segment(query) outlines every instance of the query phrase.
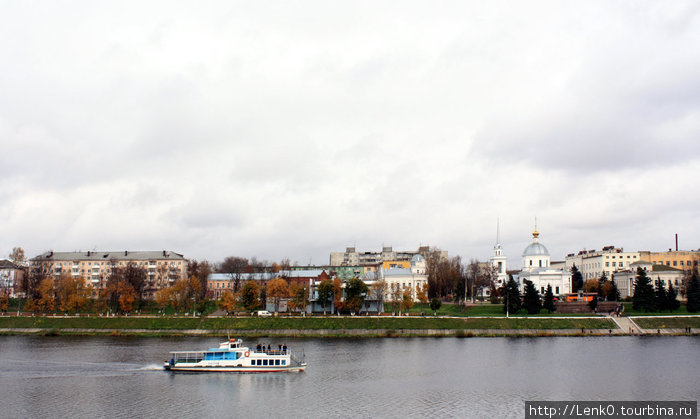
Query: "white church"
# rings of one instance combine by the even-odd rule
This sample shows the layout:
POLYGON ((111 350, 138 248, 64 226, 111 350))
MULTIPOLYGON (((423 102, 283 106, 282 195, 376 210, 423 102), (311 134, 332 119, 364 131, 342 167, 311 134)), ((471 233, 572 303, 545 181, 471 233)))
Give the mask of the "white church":
POLYGON ((545 293, 547 286, 551 284, 553 295, 559 295, 571 293, 571 273, 565 270, 559 269, 555 269, 550 266, 550 255, 546 247, 539 242, 539 233, 535 225, 535 228, 532 234, 533 242, 526 247, 522 255, 522 270, 517 276, 517 281, 522 293, 524 290, 524 280, 532 281, 535 287, 542 296, 545 293))
MULTIPOLYGON (((535 287, 542 296, 545 293, 547 286, 551 284, 553 295, 560 295, 571 293, 571 273, 565 270, 552 268, 551 263, 550 255, 547 249, 543 244, 539 242, 539 233, 535 224, 535 228, 532 234, 533 240, 524 250, 522 256, 522 269, 518 274, 514 275, 514 279, 518 284, 521 292, 524 292, 524 280, 532 281, 535 287)), ((497 272, 496 286, 499 287, 504 285, 509 280, 506 272, 506 257, 503 253, 503 248, 498 237, 490 262, 497 272)))

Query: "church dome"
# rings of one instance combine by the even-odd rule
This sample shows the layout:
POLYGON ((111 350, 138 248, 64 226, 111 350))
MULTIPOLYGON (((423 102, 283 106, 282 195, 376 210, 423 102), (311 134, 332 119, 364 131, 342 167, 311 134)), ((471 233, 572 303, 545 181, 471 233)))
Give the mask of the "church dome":
POLYGON ((546 247, 542 244, 536 241, 526 247, 523 253, 522 257, 531 256, 549 256, 549 253, 546 247))
POLYGON ((412 257, 411 262, 413 264, 419 263, 421 262, 425 262, 425 260, 423 256, 419 254, 417 254, 412 257))

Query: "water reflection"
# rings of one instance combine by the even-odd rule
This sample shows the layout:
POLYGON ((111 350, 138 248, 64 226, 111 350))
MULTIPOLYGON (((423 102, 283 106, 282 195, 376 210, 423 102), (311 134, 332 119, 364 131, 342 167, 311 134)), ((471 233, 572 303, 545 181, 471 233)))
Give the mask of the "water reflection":
POLYGON ((112 417, 265 416, 416 417, 435 416, 460 417, 522 417, 524 400, 698 400, 700 385, 700 338, 693 337, 475 338, 464 339, 446 338, 325 340, 311 339, 269 341, 274 347, 281 342, 305 351, 309 366, 305 374, 178 374, 161 371, 160 366, 170 350, 185 350, 217 346, 218 338, 150 338, 0 337, 0 383, 2 387, 3 417, 112 417))

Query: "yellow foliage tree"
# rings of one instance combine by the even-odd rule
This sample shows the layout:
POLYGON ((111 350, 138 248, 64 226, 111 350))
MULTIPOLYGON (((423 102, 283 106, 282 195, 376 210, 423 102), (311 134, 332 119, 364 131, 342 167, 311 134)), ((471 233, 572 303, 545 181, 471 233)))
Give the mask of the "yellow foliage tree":
POLYGON ((342 296, 342 282, 339 278, 335 278, 332 283, 333 285, 333 304, 336 310, 339 311, 345 309, 345 305, 342 296))
POLYGON ((89 288, 82 277, 73 277, 70 272, 63 272, 57 282, 55 292, 59 310, 66 312, 76 312, 80 311, 86 307, 88 302, 89 288))
POLYGON ((231 290, 226 290, 223 294, 220 299, 217 303, 218 307, 223 310, 228 314, 235 311, 237 304, 237 299, 238 301, 237 295, 230 291, 231 290))
POLYGON ((39 298, 35 302, 35 309, 43 313, 54 310, 55 305, 55 301, 53 279, 49 278, 45 278, 40 282, 39 287, 39 298))
POLYGON ((414 300, 412 295, 412 291, 410 288, 406 288, 403 292, 401 304, 402 309, 406 312, 412 308, 414 304, 414 300))
POLYGON ((282 278, 277 278, 268 282, 266 286, 266 292, 267 298, 271 299, 273 303, 275 308, 275 312, 279 312, 280 301, 288 296, 288 285, 287 281, 282 278))
POLYGON ((589 279, 584 282, 582 289, 584 293, 597 293, 599 288, 599 280, 597 279, 589 279))
POLYGON ((133 287, 126 281, 119 281, 118 284, 119 305, 122 311, 127 313, 131 311, 133 307, 133 304, 136 298, 137 294, 133 287))
POLYGON ((0 295, 0 311, 4 313, 8 311, 9 307, 9 295, 8 291, 3 291, 0 295))
MULTIPOLYGON (((416 292, 416 296, 419 302, 423 305, 427 303, 428 301, 428 295, 429 287, 428 289, 428 284, 427 282, 422 285, 417 286, 416 292)), ((421 305, 421 310, 422 312, 423 308, 421 305)))

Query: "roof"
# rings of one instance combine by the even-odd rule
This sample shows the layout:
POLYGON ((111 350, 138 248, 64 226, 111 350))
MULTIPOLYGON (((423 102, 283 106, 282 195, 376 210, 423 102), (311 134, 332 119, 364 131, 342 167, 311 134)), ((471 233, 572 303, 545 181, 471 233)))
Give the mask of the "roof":
POLYGON ((160 251, 98 251, 76 252, 56 252, 52 251, 46 252, 31 259, 33 261, 72 261, 95 260, 120 260, 124 261, 137 260, 158 260, 165 259, 184 260, 183 255, 171 251, 164 250, 160 251))
POLYGON ((680 272, 682 270, 661 264, 655 264, 653 265, 652 266, 652 272, 667 271, 676 271, 680 272))
MULTIPOLYGON (((281 277, 292 278, 317 278, 325 271, 321 269, 317 270, 313 269, 311 270, 285 270, 277 272, 253 273, 241 273, 239 279, 244 281, 253 280, 268 280, 281 277)), ((236 278, 236 273, 211 273, 207 279, 212 281, 221 280, 229 281, 236 278)))
POLYGON ((409 276, 414 274, 411 270, 412 269, 400 268, 389 268, 391 269, 384 270, 383 273, 384 277, 391 276, 409 276))
POLYGON ((535 241, 526 247, 523 253, 522 257, 529 256, 549 256, 549 252, 545 246, 537 241, 535 241))
POLYGON ((21 267, 7 259, 0 259, 0 269, 18 269, 21 267))

